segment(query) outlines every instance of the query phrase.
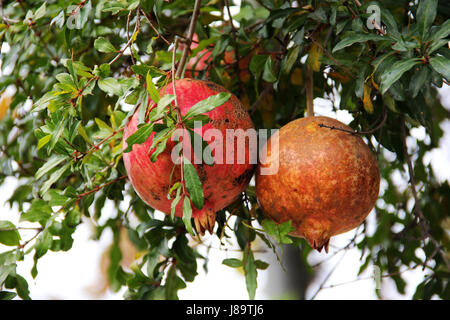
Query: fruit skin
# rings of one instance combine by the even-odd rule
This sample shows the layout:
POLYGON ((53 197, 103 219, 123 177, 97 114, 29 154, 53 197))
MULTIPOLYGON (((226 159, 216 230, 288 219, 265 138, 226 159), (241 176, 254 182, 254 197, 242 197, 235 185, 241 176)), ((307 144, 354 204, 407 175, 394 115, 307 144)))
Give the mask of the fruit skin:
POLYGON ((330 127, 340 128, 354 132, 351 128, 336 120, 326 117, 318 116, 294 120, 283 127, 267 141, 267 157, 261 157, 256 174, 256 191, 258 202, 265 215, 276 222, 281 223, 291 220, 295 230, 291 235, 305 238, 313 248, 320 250, 324 247, 328 252, 328 243, 331 236, 346 232, 360 225, 373 208, 379 194, 380 175, 377 160, 359 135, 319 126, 321 124, 330 127), (261 175, 261 169, 269 166, 277 161, 279 165, 278 173, 271 175, 261 175))
MULTIPOLYGON (((256 166, 253 162, 247 161, 243 164, 224 164, 226 155, 225 129, 250 129, 254 127, 250 117, 242 104, 233 94, 230 99, 224 104, 207 113, 211 120, 201 128, 195 129, 195 132, 203 136, 206 129, 214 128, 220 130, 224 138, 223 149, 224 160, 222 165, 216 163, 212 166, 205 164, 194 164, 192 156, 191 159, 203 184, 205 204, 200 211, 192 204, 194 218, 198 232, 202 235, 206 229, 211 232, 215 222, 215 213, 233 202, 244 190, 252 177, 256 166)), ((152 144, 154 133, 142 145, 134 144, 131 152, 122 154, 128 176, 137 194, 150 206, 167 214, 171 212, 171 200, 167 199, 168 191, 173 184, 180 180, 180 165, 176 166, 171 180, 173 165, 171 153, 176 142, 169 140, 165 151, 159 155, 156 162, 151 162, 150 157, 154 150, 149 153, 149 149, 152 144)), ((183 115, 196 103, 212 95, 222 92, 229 92, 224 88, 211 82, 186 78, 175 81, 178 104, 183 115)), ((126 139, 137 130, 139 112, 137 110, 124 129, 123 144, 123 150, 127 147, 126 139)), ((182 208, 183 196, 177 205, 175 215, 179 217, 183 215, 182 208)), ((173 87, 170 82, 166 88, 161 89, 161 94, 173 94, 173 87)), ((250 159, 251 153, 246 145, 245 154, 246 159, 250 159)), ((237 153, 236 142, 235 144, 235 156, 237 153)), ((214 153, 215 162, 218 159, 214 153)), ((191 155, 195 154, 192 150, 191 155)))

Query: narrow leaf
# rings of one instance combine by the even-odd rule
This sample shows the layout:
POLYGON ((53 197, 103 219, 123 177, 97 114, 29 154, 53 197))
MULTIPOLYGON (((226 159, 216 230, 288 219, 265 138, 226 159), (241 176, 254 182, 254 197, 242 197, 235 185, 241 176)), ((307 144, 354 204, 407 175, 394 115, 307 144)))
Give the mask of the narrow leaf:
POLYGON ((420 0, 416 15, 418 29, 421 35, 421 39, 425 39, 430 28, 432 24, 435 19, 437 12, 437 8, 438 0, 420 0))
POLYGON ((145 142, 151 134, 153 130, 153 124, 147 123, 146 123, 130 136, 126 139, 127 147, 124 151, 126 153, 131 151, 132 149, 133 144, 141 144, 145 142))
MULTIPOLYGON (((19 244, 20 238, 19 232, 17 230, 15 226, 12 222, 3 220, 4 221, 0 221, 0 243, 9 246, 14 246, 19 244)), ((2 283, 1 281, 0 284, 2 283)))
POLYGON ((240 260, 235 258, 231 258, 227 259, 224 259, 221 263, 230 267, 237 268, 242 266, 243 264, 244 263, 240 260))
POLYGON ((383 95, 396 81, 400 79, 402 75, 420 62, 419 58, 412 58, 410 59, 396 62, 392 66, 389 71, 384 73, 381 77, 381 91, 383 95))
POLYGON ((71 162, 68 162, 62 167, 51 174, 49 178, 42 186, 40 191, 41 195, 44 195, 50 188, 53 184, 53 183, 57 182, 60 177, 65 173, 67 169, 71 166, 71 162))
POLYGON ((448 80, 450 80, 450 59, 448 59, 442 56, 437 56, 430 59, 430 63, 432 68, 443 76, 448 80))
POLYGON ((182 219, 188 232, 193 235, 194 234, 193 232, 191 220, 192 216, 192 209, 189 198, 187 197, 185 197, 183 203, 183 217, 182 219))
POLYGON ((67 157, 62 155, 54 155, 56 156, 52 156, 48 161, 47 160, 41 168, 39 168, 35 175, 35 179, 37 180, 39 179, 48 172, 55 167, 67 159, 67 157))
POLYGON ((199 177, 195 168, 187 158, 183 158, 183 163, 184 177, 187 190, 194 206, 199 210, 203 208, 204 204, 204 197, 202 183, 199 177))
POLYGON ((156 103, 158 103, 159 102, 161 98, 160 95, 153 82, 153 80, 150 74, 150 70, 147 74, 146 79, 147 91, 149 94, 151 99, 156 103))
POLYGON ((344 38, 344 39, 337 43, 335 47, 333 48, 332 53, 333 53, 346 47, 353 45, 353 44, 367 41, 371 40, 376 41, 382 40, 386 40, 386 38, 373 34, 353 34, 349 36, 344 38))
POLYGON ((252 301, 255 297, 255 296, 257 285, 257 269, 256 267, 254 258, 253 253, 247 246, 244 253, 244 257, 245 263, 244 267, 246 282, 247 289, 249 296, 249 297, 252 301))
POLYGON ((115 52, 117 51, 115 47, 112 45, 110 41, 103 37, 99 37, 101 38, 96 39, 94 43, 94 46, 98 51, 106 53, 110 53, 115 52))
POLYGON ((221 92, 221 93, 211 96, 197 103, 188 111, 184 117, 184 119, 187 119, 200 114, 206 113, 222 105, 228 101, 230 99, 231 95, 230 93, 221 92))

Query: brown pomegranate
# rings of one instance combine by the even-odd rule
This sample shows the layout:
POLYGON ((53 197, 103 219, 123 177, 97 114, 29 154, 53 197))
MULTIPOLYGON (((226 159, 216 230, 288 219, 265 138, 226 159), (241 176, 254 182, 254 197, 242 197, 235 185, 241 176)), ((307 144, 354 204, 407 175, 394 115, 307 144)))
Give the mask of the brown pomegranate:
MULTIPOLYGON (((249 158, 252 157, 247 144, 243 148, 239 145, 239 152, 244 152, 246 161, 242 164, 233 163, 229 164, 224 160, 219 163, 217 154, 212 146, 214 165, 202 164, 195 164, 193 158, 195 153, 191 152, 191 161, 194 165, 202 183, 205 202, 204 206, 200 211, 192 205, 194 219, 197 231, 201 234, 206 230, 212 232, 215 222, 215 213, 233 202, 245 189, 253 175, 255 166, 249 158)), ((172 185, 181 180, 180 164, 175 167, 171 155, 173 148, 177 142, 169 139, 165 151, 158 156, 156 162, 151 162, 150 158, 154 150, 150 150, 155 132, 142 144, 134 144, 131 152, 123 154, 124 164, 130 180, 137 194, 150 206, 167 214, 171 212, 171 200, 166 197, 172 185)), ((241 103, 235 96, 231 94, 231 98, 227 102, 207 113, 211 120, 202 127, 194 130, 211 145, 210 139, 204 137, 208 129, 217 129, 225 139, 227 129, 241 129, 246 130, 254 127, 249 115, 241 103)), ((183 115, 196 103, 221 92, 228 92, 223 87, 211 82, 186 78, 175 81, 178 105, 183 115)), ((123 140, 123 149, 127 147, 126 139, 137 130, 139 112, 137 110, 125 128, 123 140)), ((227 149, 227 144, 223 140, 223 159, 230 150, 237 156, 237 141, 232 142, 233 150, 227 149)), ((177 205, 175 215, 179 217, 183 215, 182 205, 183 201, 183 196, 177 205)), ((173 87, 171 83, 162 89, 160 93, 173 94, 173 87)))
POLYGON ((327 252, 330 237, 350 230, 360 225, 374 206, 379 192, 380 175, 376 158, 360 136, 351 133, 352 129, 339 121, 326 117, 318 116, 294 120, 283 127, 267 141, 267 156, 261 156, 256 175, 256 189, 258 201, 265 215, 277 223, 281 223, 291 220, 295 230, 291 235, 305 238, 313 248, 319 251, 324 247, 327 252), (278 171, 271 175, 261 175, 262 169, 272 166, 278 165, 278 171))

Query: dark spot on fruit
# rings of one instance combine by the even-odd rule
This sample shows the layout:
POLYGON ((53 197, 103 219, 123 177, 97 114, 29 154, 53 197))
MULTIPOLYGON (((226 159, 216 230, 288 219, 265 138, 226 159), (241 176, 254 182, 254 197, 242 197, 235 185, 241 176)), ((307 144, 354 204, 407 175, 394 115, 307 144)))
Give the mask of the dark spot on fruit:
POLYGON ((229 123, 230 120, 228 118, 224 120, 226 121, 224 122, 229 123))
POLYGON ((316 195, 315 200, 316 202, 320 202, 320 198, 317 196, 316 195))
POLYGON ((153 198, 155 198, 153 199, 157 201, 161 200, 161 199, 158 194, 157 194, 154 192, 150 190, 150 194, 151 193, 153 198))
POLYGON ((212 82, 206 81, 205 82, 206 86, 212 90, 220 92, 225 92, 226 90, 224 88, 217 84, 212 82))

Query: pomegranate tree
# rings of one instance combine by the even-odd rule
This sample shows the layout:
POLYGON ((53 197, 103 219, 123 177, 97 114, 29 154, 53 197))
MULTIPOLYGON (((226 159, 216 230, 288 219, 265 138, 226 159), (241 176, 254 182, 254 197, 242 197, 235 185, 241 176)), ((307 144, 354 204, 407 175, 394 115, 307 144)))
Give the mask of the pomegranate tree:
MULTIPOLYGON (((198 233, 203 234, 206 229, 211 233, 215 223, 215 212, 219 211, 234 201, 246 187, 253 174, 255 165, 250 160, 251 154, 248 145, 238 147, 234 138, 231 151, 224 140, 221 147, 222 153, 212 147, 212 155, 214 159, 214 164, 210 165, 203 163, 195 164, 194 158, 195 152, 191 152, 192 157, 188 160, 193 164, 202 184, 204 199, 204 206, 200 209, 192 205, 192 213, 198 233), (237 153, 243 152, 246 160, 244 164, 228 163, 224 160, 229 152, 237 153), (224 156, 219 160, 219 154, 224 156)), ((160 153, 154 162, 150 159, 156 148, 151 149, 156 132, 153 132, 143 144, 133 144, 131 152, 124 152, 124 163, 129 178, 137 194, 150 206, 167 214, 171 213, 172 198, 168 198, 171 188, 178 183, 184 184, 180 163, 175 165, 171 154, 178 141, 168 140, 164 151, 160 153)), ((209 129, 214 129, 224 137, 226 137, 226 129, 243 130, 254 128, 249 115, 241 103, 235 96, 231 95, 228 101, 205 114, 210 118, 208 122, 201 127, 192 129, 196 133, 204 138, 209 129)), ((186 78, 175 81, 175 90, 179 109, 183 117, 197 103, 221 92, 228 92, 225 88, 211 82, 186 78)), ((127 139, 138 129, 139 117, 138 109, 125 127, 123 141, 123 149, 127 149, 127 139)), ((183 200, 187 195, 183 195, 175 208, 175 216, 183 217, 183 200)), ((172 82, 161 90, 161 94, 174 94, 172 82)), ((155 103, 150 101, 149 108, 155 107, 155 103)), ((206 143, 210 139, 205 138, 206 143)))
POLYGON ((290 221, 295 229, 292 235, 305 238, 313 248, 320 250, 324 247, 327 252, 330 237, 350 230, 360 225, 373 208, 379 192, 380 175, 376 158, 360 136, 352 134, 353 130, 339 121, 326 117, 317 116, 298 119, 284 126, 267 141, 267 157, 262 158, 256 174, 256 191, 259 204, 266 216, 278 223, 290 221), (262 168, 278 165, 278 171, 271 175, 261 175, 262 168))

